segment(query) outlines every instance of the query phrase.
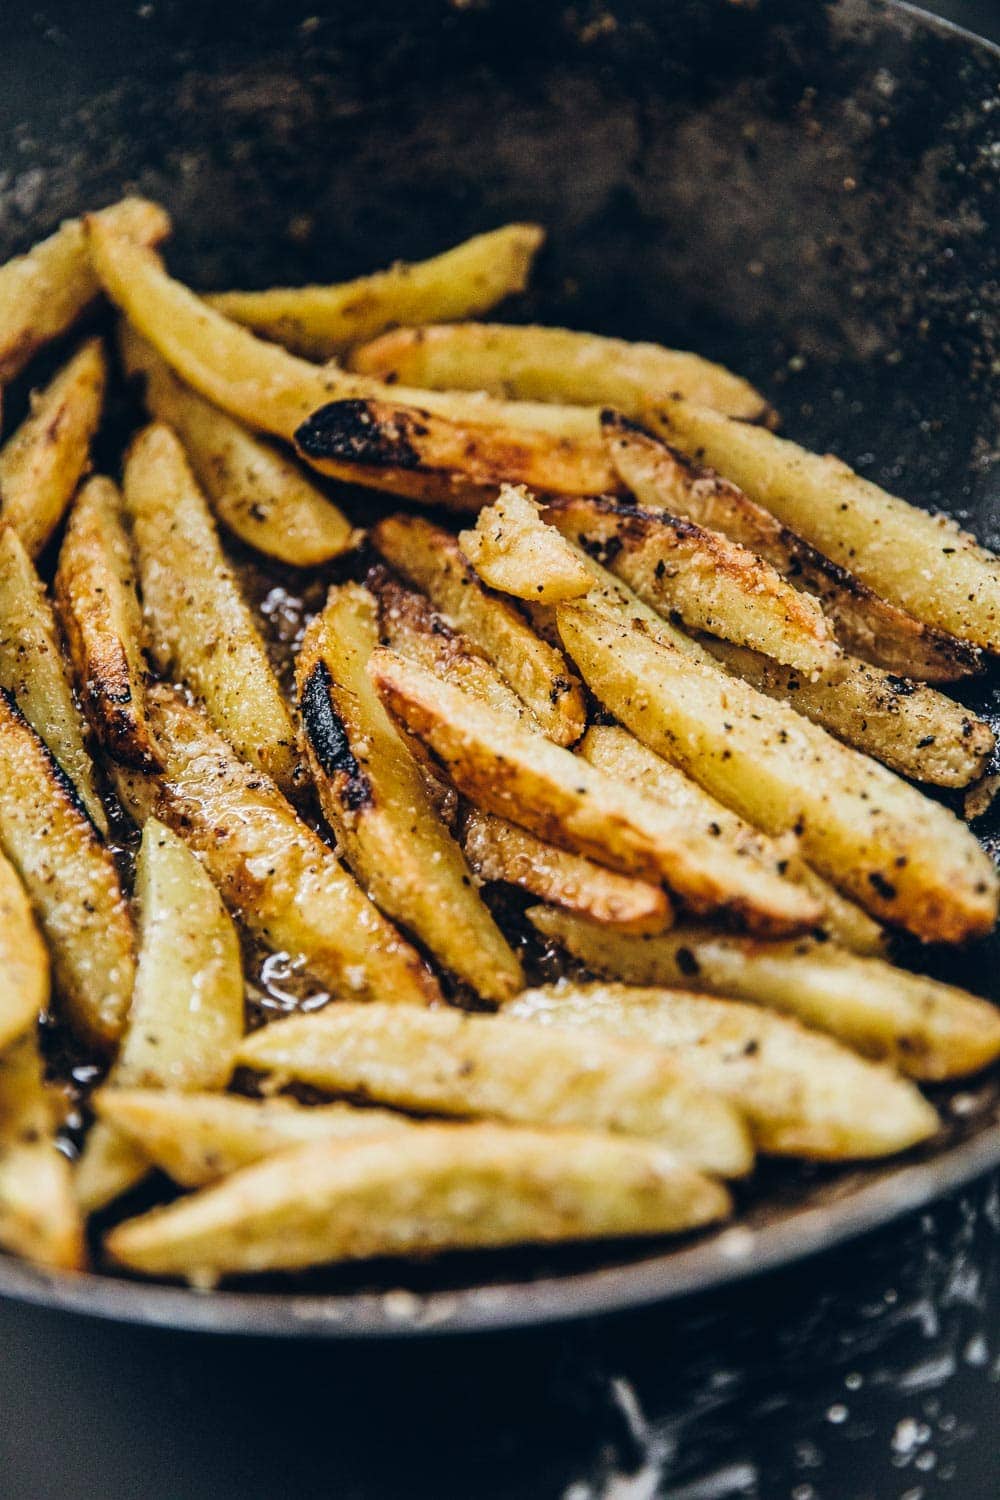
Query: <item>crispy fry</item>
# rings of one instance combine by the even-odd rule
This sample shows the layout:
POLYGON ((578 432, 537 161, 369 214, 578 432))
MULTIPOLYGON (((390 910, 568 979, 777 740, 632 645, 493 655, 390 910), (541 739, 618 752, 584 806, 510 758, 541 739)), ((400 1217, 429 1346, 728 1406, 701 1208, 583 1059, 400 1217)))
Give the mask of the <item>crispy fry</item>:
POLYGON ((70 1163, 55 1146, 54 1113, 46 1093, 36 1035, 33 1027, 0 1054, 0 1247, 41 1266, 67 1270, 81 1269, 85 1257, 82 1226, 73 1194, 70 1163))
POLYGON ((759 1150, 772 1154, 833 1161, 882 1157, 899 1152, 933 1135, 939 1123, 936 1113, 912 1084, 886 1068, 864 1060, 828 1037, 807 1030, 793 1020, 750 1005, 675 990, 636 988, 614 983, 574 985, 564 983, 526 992, 504 1006, 501 1014, 558 1029, 580 1028, 647 1044, 669 1053, 707 1089, 730 1100, 747 1118, 759 1150))
POLYGON ((16 871, 4 855, 0 853, 0 973, 4 977, 0 993, 0 1054, 35 1024, 48 1004, 50 989, 48 953, 38 930, 27 894, 16 871))
POLYGON ((0 520, 17 530, 30 557, 37 558, 57 526, 90 460, 90 444, 100 420, 106 376, 106 361, 101 341, 93 338, 85 343, 34 401, 29 415, 0 451, 0 520))
POLYGON ((505 999, 523 986, 522 968, 477 891, 462 852, 438 816, 425 789, 420 770, 387 715, 367 676, 367 663, 378 642, 376 602, 365 588, 347 583, 331 590, 325 610, 312 622, 302 642, 296 665, 297 692, 310 764, 323 811, 357 879, 380 908, 413 932, 444 966, 489 1000, 505 999))
POLYGON ((821 729, 733 677, 693 661, 682 652, 628 628, 589 600, 557 606, 562 639, 597 697, 645 744, 675 761, 711 793, 768 833, 797 832, 806 859, 876 916, 901 925, 927 940, 958 941, 989 931, 997 917, 998 881, 992 863, 953 813, 924 797, 883 767, 835 741, 821 729))
POLYGON ((349 1094, 417 1110, 467 1117, 490 1118, 534 1126, 597 1130, 643 1137, 669 1147, 682 1162, 726 1176, 741 1176, 752 1166, 752 1151, 743 1121, 728 1103, 688 1086, 682 1064, 644 1047, 607 1039, 550 1033, 496 1017, 466 1015, 453 1009, 417 1009, 342 1003, 315 1014, 273 1023, 244 1040, 235 1053, 238 1065, 304 1082, 327 1092, 349 1094))
POLYGON ((479 316, 527 286, 534 258, 544 240, 544 229, 532 223, 512 223, 471 238, 428 260, 407 264, 399 261, 387 270, 338 284, 216 294, 206 299, 210 305, 231 318, 309 358, 324 360, 393 326, 432 323, 479 316))
POLYGON ((262 774, 240 761, 199 712, 169 688, 153 687, 147 697, 150 722, 164 761, 163 775, 155 777, 126 768, 116 770, 116 783, 127 809, 139 824, 153 814, 180 836, 205 865, 228 907, 271 949, 302 957, 310 974, 336 991, 420 1004, 440 997, 439 987, 416 953, 378 912, 318 836, 296 814, 275 786, 262 774))
POLYGON ((934 1081, 976 1073, 1000 1056, 1000 1009, 959 989, 895 967, 878 958, 857 956, 830 944, 802 938, 793 942, 763 942, 694 925, 651 937, 628 936, 548 907, 531 908, 528 918, 544 936, 555 939, 593 971, 631 984, 676 986, 747 1001, 790 1014, 808 1026, 831 1033, 868 1057, 888 1060, 909 1076, 934 1081))
POLYGON ((189 468, 178 440, 169 428, 156 423, 145 429, 131 446, 125 469, 124 495, 135 538, 144 605, 161 668, 171 666, 201 699, 213 724, 241 756, 274 778, 285 791, 295 790, 302 778, 294 727, 254 620, 223 554, 209 510, 189 468))
POLYGON ((475 527, 459 533, 459 542, 464 554, 484 583, 500 592, 543 604, 551 604, 586 594, 591 586, 591 577, 580 558, 566 543, 555 528, 540 516, 538 508, 524 488, 503 484, 497 501, 480 512, 475 527))

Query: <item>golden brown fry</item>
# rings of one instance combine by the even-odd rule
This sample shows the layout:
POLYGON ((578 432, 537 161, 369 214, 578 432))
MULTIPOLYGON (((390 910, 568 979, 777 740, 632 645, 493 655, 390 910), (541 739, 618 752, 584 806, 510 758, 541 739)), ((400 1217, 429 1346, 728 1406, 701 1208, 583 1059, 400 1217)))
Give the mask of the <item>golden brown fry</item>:
POLYGON ((564 983, 526 992, 503 1007, 502 1015, 560 1029, 576 1028, 645 1043, 670 1054, 707 1089, 729 1100, 746 1116, 761 1152, 820 1160, 873 1159, 899 1152, 933 1135, 939 1124, 937 1114, 913 1085, 886 1068, 861 1059, 849 1049, 784 1017, 751 1005, 676 990, 631 987, 614 983, 571 985, 564 983))
POLYGON ((639 1136, 669 1147, 681 1162, 725 1176, 741 1176, 751 1168, 753 1155, 744 1121, 731 1105, 688 1085, 682 1063, 644 1047, 598 1037, 551 1033, 497 1017, 468 1015, 453 1009, 417 1009, 344 1003, 314 1014, 272 1023, 244 1040, 236 1052, 236 1064, 309 1084, 325 1092, 354 1095, 411 1109, 465 1117, 485 1117, 534 1126, 595 1130, 639 1136))
POLYGON ((441 997, 437 983, 417 955, 370 902, 319 837, 297 815, 272 781, 239 760, 196 708, 187 705, 175 690, 154 686, 146 697, 150 722, 164 761, 163 774, 156 777, 118 767, 115 779, 126 808, 139 824, 153 814, 180 836, 204 864, 229 908, 270 948, 303 959, 310 974, 337 992, 421 1004, 441 997))
POLYGON ((653 937, 633 937, 550 908, 536 907, 527 915, 540 933, 559 942, 591 970, 631 984, 674 986, 731 997, 791 1014, 804 1024, 834 1035, 868 1057, 888 1060, 909 1076, 932 1081, 963 1076, 981 1070, 1000 1057, 1000 1009, 950 985, 897 968, 876 957, 863 957, 809 938, 788 942, 763 942, 704 927, 677 928, 653 937))
POLYGON ((41 1266, 67 1270, 81 1269, 85 1256, 82 1225, 73 1194, 70 1162, 55 1146, 54 1111, 46 1093, 34 1027, 0 1053, 0 1247, 41 1266))
POLYGON ((565 542, 555 527, 542 518, 538 508, 524 488, 503 484, 497 501, 479 513, 475 527, 462 531, 458 539, 463 553, 484 583, 500 592, 542 604, 551 604, 586 594, 591 586, 591 576, 576 552, 565 542))
POLYGON ((0 972, 2 979, 0 990, 0 1054, 36 1023, 48 1003, 50 991, 48 954, 38 929, 27 894, 15 869, 4 855, 0 852, 0 972))

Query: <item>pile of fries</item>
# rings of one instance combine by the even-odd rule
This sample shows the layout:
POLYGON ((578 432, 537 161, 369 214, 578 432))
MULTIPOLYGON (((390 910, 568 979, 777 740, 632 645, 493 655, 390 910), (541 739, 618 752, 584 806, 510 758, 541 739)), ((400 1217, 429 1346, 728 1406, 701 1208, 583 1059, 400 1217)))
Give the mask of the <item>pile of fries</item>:
POLYGON ((82 1267, 88 1216, 108 1211, 89 1240, 98 1264, 210 1286, 221 1277, 455 1248, 694 1231, 732 1212, 728 1182, 752 1173, 756 1153, 843 1162, 897 1154, 933 1137, 940 1120, 918 1085, 976 1074, 1000 1057, 1000 1011, 985 1001, 890 962, 893 933, 959 945, 993 930, 1000 888, 994 866, 958 815, 916 786, 966 790, 969 810, 988 801, 993 731, 943 691, 1000 651, 1000 562, 954 525, 775 435, 776 415, 747 382, 695 355, 556 329, 472 322, 525 285, 542 231, 516 224, 351 284, 200 297, 169 276, 157 252, 170 221, 155 203, 130 199, 74 222, 0 270, 0 382, 11 383, 102 296, 118 313, 116 349, 86 336, 0 450, 0 1247, 46 1266, 82 1267), (304 581, 338 579, 295 643, 294 694, 283 692, 265 615, 251 606, 237 560, 246 549, 304 581), (65 1150, 59 1081, 47 1079, 41 1044, 53 1014, 104 1072, 80 1151, 65 1150), (245 955, 254 949, 300 966, 329 1001, 247 1030, 245 955), (89 472, 109 374, 132 379, 147 413, 114 477, 89 472), (161 1201, 136 1217, 118 1203, 157 1169, 161 1201), (562 980, 530 988, 531 963, 559 951, 562 980), (133 868, 121 845, 127 826, 142 834, 133 868))

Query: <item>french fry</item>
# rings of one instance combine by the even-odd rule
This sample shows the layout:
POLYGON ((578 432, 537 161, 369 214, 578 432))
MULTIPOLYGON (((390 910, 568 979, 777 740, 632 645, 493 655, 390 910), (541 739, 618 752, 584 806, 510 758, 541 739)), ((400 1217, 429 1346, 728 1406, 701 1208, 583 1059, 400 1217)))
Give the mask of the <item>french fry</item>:
MULTIPOLYGON (((65 332, 100 292, 100 285, 92 268, 82 219, 66 220, 53 235, 35 245, 29 252, 0 265, 0 387, 13 381, 40 347, 65 332)), ((170 219, 160 205, 137 198, 126 198, 95 216, 115 232, 152 247, 170 233, 170 219)))
POLYGON ((671 1233, 698 1228, 726 1217, 732 1205, 725 1189, 649 1143, 618 1137, 536 1132, 492 1125, 470 1126, 440 1125, 393 1137, 351 1142, 315 1142, 264 1161, 173 1206, 116 1227, 104 1242, 111 1259, 145 1274, 182 1276, 200 1285, 212 1285, 221 1275, 452 1249, 671 1233))
POLYGON ((158 767, 159 761, 144 709, 146 667, 143 655, 144 629, 136 588, 131 544, 123 525, 121 498, 113 482, 98 475, 85 483, 72 508, 60 551, 55 583, 56 600, 81 700, 98 741, 113 760, 152 770, 158 767))
POLYGON ((393 716, 430 749, 458 789, 484 810, 519 824, 547 841, 626 873, 665 883, 696 910, 726 909, 760 930, 782 932, 807 926, 819 916, 819 907, 805 891, 786 882, 763 865, 690 828, 689 821, 657 802, 621 785, 542 736, 524 729, 410 661, 383 649, 372 654, 370 670, 376 687, 393 716))
MULTIPOLYGON (((222 1088, 229 1080, 231 1054, 244 1031, 244 987, 239 943, 234 926, 213 884, 197 859, 171 831, 152 817, 145 824, 136 867, 135 895, 140 911, 139 946, 134 994, 120 1049, 105 1083, 108 1092, 121 1088, 167 1088, 183 1090, 222 1088)), ((91 1128, 76 1174, 76 1195, 88 1215, 107 1204, 139 1182, 149 1169, 149 1158, 130 1137, 103 1118, 91 1128)))
POLYGON ((591 577, 578 555, 566 544, 557 529, 540 516, 538 508, 524 488, 503 484, 497 501, 480 511, 475 527, 460 532, 459 541, 463 553, 484 583, 500 592, 542 604, 551 604, 586 594, 591 586, 591 577))
POLYGON ((321 806, 356 877, 377 906, 418 937, 444 967, 473 987, 484 999, 499 1000, 517 992, 525 983, 520 965, 479 894, 464 856, 434 809, 416 762, 390 721, 367 676, 368 659, 379 642, 375 598, 359 585, 345 584, 331 590, 325 610, 308 627, 296 662, 296 683, 307 751, 321 806))
POLYGON ((372 540, 380 552, 406 580, 427 594, 433 605, 487 657, 529 708, 546 734, 559 745, 570 745, 582 735, 587 721, 581 686, 562 653, 538 638, 509 601, 486 589, 464 557, 454 537, 420 517, 398 515, 382 519, 372 530, 372 540))
POLYGON ((767 657, 724 641, 705 641, 707 647, 725 667, 763 693, 790 706, 843 741, 911 779, 948 787, 965 787, 983 773, 996 744, 992 729, 967 709, 928 686, 897 677, 850 657, 832 673, 813 676, 782 666, 767 657))
POLYGON ((644 509, 665 509, 725 535, 760 555, 785 577, 820 600, 843 646, 864 660, 899 675, 930 682, 952 681, 981 669, 980 654, 970 645, 926 624, 873 592, 853 573, 832 562, 717 471, 694 463, 675 449, 612 412, 604 412, 602 422, 614 468, 644 509))
POLYGON ((718 532, 710 531, 690 521, 605 499, 580 499, 548 505, 544 519, 603 563, 634 590, 638 597, 666 616, 678 615, 686 626, 748 646, 806 672, 835 670, 842 654, 817 601, 795 589, 761 558, 718 532))
POLYGON ((503 1006, 502 1015, 558 1029, 574 1028, 644 1043, 668 1053, 708 1090, 730 1100, 747 1118, 760 1152, 828 1161, 876 1158, 899 1152, 933 1135, 939 1124, 936 1112, 912 1084, 885 1067, 863 1060, 846 1047, 789 1019, 754 1006, 677 990, 639 988, 609 983, 577 985, 560 984, 526 992, 503 1006))
POLYGON ((924 622, 990 651, 1000 651, 1000 560, 981 546, 950 517, 929 513, 885 492, 831 455, 816 455, 763 429, 733 422, 703 408, 672 400, 652 405, 646 414, 656 430, 687 453, 712 464, 839 566, 852 570, 870 588, 924 622))
POLYGON ((340 284, 268 289, 257 292, 232 291, 207 297, 207 303, 223 314, 302 355, 315 359, 326 359, 393 326, 441 322, 479 316, 527 286, 534 257, 544 241, 544 229, 532 223, 512 223, 471 238, 428 260, 408 264, 398 262, 388 269, 340 284))
POLYGON ((356 535, 349 521, 306 476, 299 466, 183 385, 143 339, 123 323, 120 340, 126 371, 145 376, 145 403, 152 417, 173 427, 183 444, 190 464, 218 519, 234 534, 256 550, 296 567, 310 567, 330 561, 352 547, 356 535))
POLYGON ((17 530, 31 559, 37 558, 60 521, 90 460, 90 444, 100 420, 106 376, 106 361, 101 341, 93 338, 86 341, 35 400, 29 415, 0 451, 0 520, 17 530))
POLYGON ((132 1140, 137 1151, 181 1186, 191 1188, 211 1183, 278 1151, 315 1140, 347 1140, 422 1128, 419 1122, 403 1114, 376 1108, 363 1108, 340 1102, 324 1106, 303 1106, 288 1098, 253 1099, 217 1093, 135 1088, 103 1088, 91 1100, 101 1123, 132 1140))
POLYGON ((136 545, 144 606, 161 668, 171 667, 201 699, 213 724, 241 756, 277 781, 284 791, 294 791, 302 780, 294 726, 250 611, 222 551, 211 515, 188 465, 178 439, 169 428, 157 423, 143 430, 130 449, 125 468, 124 497, 136 545))
POLYGON ((957 942, 988 932, 997 920, 998 882, 992 862, 956 817, 878 764, 833 740, 826 732, 742 682, 624 625, 589 600, 556 607, 561 638, 598 699, 650 748, 672 759, 714 796, 771 835, 795 831, 807 861, 877 917, 901 925, 924 939, 957 942))
MULTIPOLYGON (((608 406, 635 418, 658 393, 675 394, 746 421, 765 421, 771 414, 767 401, 746 380, 695 354, 648 343, 635 343, 552 327, 467 323, 455 326, 401 327, 352 352, 350 368, 378 378, 434 388, 484 389, 495 396, 608 406)), ((400 324, 415 324, 416 319, 399 318, 400 324)))
POLYGON ((708 928, 680 927, 653 937, 631 937, 545 906, 530 909, 528 918, 543 936, 557 941, 594 972, 635 985, 665 985, 726 996, 789 1014, 808 1026, 830 1033, 866 1056, 891 1062, 902 1072, 921 1080, 936 1081, 978 1072, 1000 1057, 1000 1009, 957 988, 895 967, 878 958, 852 954, 831 944, 803 938, 792 942, 762 942, 708 928))
POLYGON ((0 992, 0 1054, 35 1024, 48 1004, 50 991, 50 969, 48 953, 38 930, 27 894, 16 871, 4 855, 0 854, 0 972, 4 976, 0 992))
POLYGON ((153 687, 146 698, 150 721, 165 767, 156 777, 124 767, 116 769, 116 784, 127 810, 140 825, 152 814, 178 834, 204 864, 228 907, 272 950, 302 957, 310 974, 336 991, 421 1004, 440 998, 439 987, 418 956, 370 902, 321 839, 302 821, 269 778, 239 760, 202 714, 169 688, 153 687))
POLYGON ((52 610, 42 584, 17 532, 11 527, 0 528, 0 685, 12 694, 18 706, 71 781, 87 813, 103 837, 109 832, 106 815, 95 781, 94 768, 84 737, 84 726, 74 698, 62 654, 52 610))
POLYGON ((417 1009, 344 1003, 314 1014, 273 1023, 245 1039, 234 1054, 237 1065, 303 1082, 329 1093, 350 1094, 411 1109, 464 1117, 497 1119, 516 1124, 601 1131, 642 1137, 670 1148, 681 1162, 725 1176, 741 1176, 751 1168, 753 1155, 743 1118, 726 1102, 688 1086, 682 1065, 647 1048, 609 1039, 551 1033, 497 1017, 467 1015, 453 1009, 417 1009))
POLYGON ((81 1219, 73 1196, 70 1162, 56 1147, 54 1133, 54 1112, 43 1081, 42 1066, 35 1032, 33 1027, 0 1053, 0 1247, 41 1266, 63 1270, 77 1270, 83 1267, 85 1255, 81 1219))
POLYGON ((102 1051, 111 1047, 121 1033, 131 998, 134 970, 132 923, 112 856, 103 845, 66 775, 20 712, 10 694, 0 690, 0 843, 24 884, 50 952, 56 991, 74 1031, 102 1051))

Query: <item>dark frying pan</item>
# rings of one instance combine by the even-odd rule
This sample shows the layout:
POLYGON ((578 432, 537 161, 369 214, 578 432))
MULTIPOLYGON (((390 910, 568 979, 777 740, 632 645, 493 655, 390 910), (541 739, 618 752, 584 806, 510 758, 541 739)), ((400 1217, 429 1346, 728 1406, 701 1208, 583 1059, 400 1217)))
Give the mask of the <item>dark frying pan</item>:
MULTIPOLYGON (((323 7, 289 0, 228 4, 41 1, 6 8, 0 57, 0 257, 23 248, 65 216, 135 189, 164 200, 178 222, 171 263, 200 287, 330 279, 428 252, 511 217, 539 218, 552 234, 537 289, 516 315, 698 348, 748 374, 777 402, 788 432, 817 448, 828 446, 896 492, 963 517, 991 545, 1000 539, 998 255, 998 51, 915 11, 865 0, 579 0, 574 6, 538 0, 341 0, 323 7)), ((949 1122, 943 1144, 906 1164, 840 1173, 767 1169, 738 1227, 678 1248, 632 1247, 448 1259, 423 1267, 358 1268, 299 1288, 206 1295, 103 1278, 53 1278, 0 1258, 0 1294, 125 1320, 229 1332, 332 1336, 511 1326, 668 1298, 792 1260, 904 1213, 1000 1163, 997 1085, 988 1079, 940 1101, 949 1122)), ((995 942, 959 956, 922 955, 938 972, 999 996, 995 942)), ((990 707, 990 684, 969 700, 990 707)))

